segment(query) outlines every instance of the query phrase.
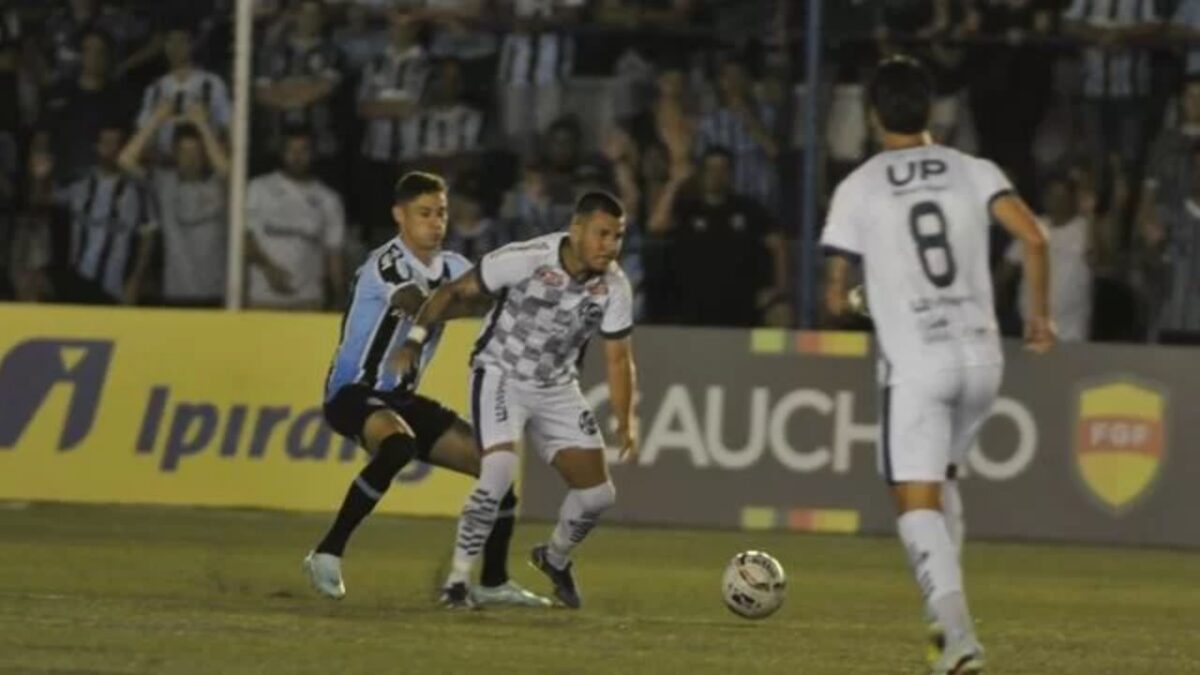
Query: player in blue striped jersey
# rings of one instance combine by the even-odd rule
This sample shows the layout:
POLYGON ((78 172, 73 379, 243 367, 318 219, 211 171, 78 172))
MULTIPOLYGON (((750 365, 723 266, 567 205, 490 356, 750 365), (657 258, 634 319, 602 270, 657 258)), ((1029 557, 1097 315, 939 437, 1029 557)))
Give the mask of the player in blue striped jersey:
MULTIPOLYGON (((413 331, 411 319, 431 290, 466 273, 471 264, 459 254, 440 251, 447 227, 447 190, 443 179, 431 174, 415 172, 404 175, 396 184, 392 213, 399 230, 398 236, 372 252, 357 273, 326 386, 324 412, 329 425, 341 435, 357 440, 373 457, 354 480, 331 528, 303 563, 315 590, 329 598, 342 598, 345 592, 340 563, 350 534, 372 510, 405 465, 415 459, 473 476, 478 474, 481 454, 471 426, 441 404, 412 391, 437 349, 443 325, 413 331), (425 346, 413 381, 401 383, 386 365, 390 357, 414 332, 421 332, 425 346)), ((507 578, 506 561, 516 499, 510 490, 501 507, 507 515, 507 527, 496 529, 486 543, 481 581, 471 598, 457 605, 506 604, 549 606, 549 600, 526 591, 507 578)), ((448 318, 482 315, 489 307, 477 302, 458 305, 448 318)))

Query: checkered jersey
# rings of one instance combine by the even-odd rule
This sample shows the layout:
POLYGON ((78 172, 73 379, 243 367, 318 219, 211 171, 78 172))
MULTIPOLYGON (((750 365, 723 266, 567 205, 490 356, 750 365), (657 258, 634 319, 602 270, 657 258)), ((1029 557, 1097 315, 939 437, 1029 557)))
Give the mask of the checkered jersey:
POLYGON ((563 384, 578 378, 577 365, 589 340, 599 331, 606 339, 620 339, 632 330, 632 296, 628 279, 615 263, 605 273, 580 282, 571 278, 561 266, 560 247, 567 234, 560 232, 505 246, 483 257, 476 270, 481 284, 487 292, 497 297, 497 302, 485 321, 472 358, 472 367, 498 369, 514 379, 545 385, 563 384))

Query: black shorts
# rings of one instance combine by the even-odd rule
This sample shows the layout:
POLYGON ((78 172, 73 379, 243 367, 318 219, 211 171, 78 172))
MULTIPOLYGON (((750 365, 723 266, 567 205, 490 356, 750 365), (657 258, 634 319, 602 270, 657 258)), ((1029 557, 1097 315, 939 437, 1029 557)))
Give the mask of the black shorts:
POLYGON ((460 418, 456 413, 434 400, 417 394, 405 394, 375 390, 363 384, 356 383, 342 387, 323 407, 324 415, 331 428, 339 434, 362 443, 361 434, 367 419, 378 410, 391 410, 398 414, 412 430, 416 438, 418 460, 427 460, 434 445, 460 418))

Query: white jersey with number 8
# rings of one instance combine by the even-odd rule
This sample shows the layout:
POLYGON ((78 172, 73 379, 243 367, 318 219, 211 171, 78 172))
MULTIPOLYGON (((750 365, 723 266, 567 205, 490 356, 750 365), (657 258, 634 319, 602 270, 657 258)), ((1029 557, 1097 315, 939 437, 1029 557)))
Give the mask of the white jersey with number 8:
POLYGON ((932 371, 1003 363, 995 315, 989 259, 990 206, 995 198, 1013 191, 1010 183, 995 164, 943 146, 931 145, 881 152, 849 175, 835 190, 822 238, 823 247, 863 259, 866 288, 880 346, 884 384, 895 384, 932 371))

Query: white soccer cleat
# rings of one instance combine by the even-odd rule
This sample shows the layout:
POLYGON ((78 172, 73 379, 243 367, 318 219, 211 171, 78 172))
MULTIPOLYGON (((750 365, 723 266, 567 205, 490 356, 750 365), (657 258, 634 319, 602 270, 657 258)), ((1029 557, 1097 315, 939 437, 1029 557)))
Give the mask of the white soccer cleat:
POLYGON ((931 671, 931 675, 965 675, 982 673, 985 664, 983 647, 976 641, 972 639, 952 645, 947 646, 931 671))
POLYGON ((346 593, 341 571, 341 559, 337 556, 326 553, 310 552, 303 561, 303 568, 307 573, 312 587, 323 596, 333 599, 342 599, 346 593))
POLYGON ((551 607, 553 603, 549 598, 538 595, 520 586, 510 579, 502 585, 494 587, 489 587, 478 585, 471 588, 471 593, 476 604, 482 606, 551 607))

